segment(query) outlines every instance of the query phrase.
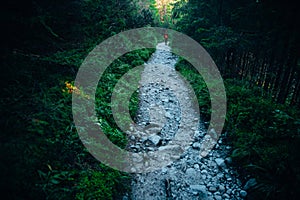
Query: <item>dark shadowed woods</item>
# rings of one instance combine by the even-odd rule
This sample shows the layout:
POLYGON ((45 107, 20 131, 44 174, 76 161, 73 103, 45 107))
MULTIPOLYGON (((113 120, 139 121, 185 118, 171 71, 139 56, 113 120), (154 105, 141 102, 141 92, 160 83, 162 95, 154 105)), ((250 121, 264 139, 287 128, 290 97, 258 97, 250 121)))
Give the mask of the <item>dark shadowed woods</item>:
MULTIPOLYGON (((228 98, 226 122, 223 132, 226 144, 231 146, 232 165, 238 172, 243 185, 251 178, 257 182, 247 189, 247 199, 299 199, 300 167, 300 118, 300 28, 298 6, 297 1, 243 0, 239 1, 227 0, 180 0, 174 1, 160 0, 133 0, 36 0, 11 0, 3 3, 1 7, 1 85, 0 103, 1 107, 0 174, 1 195, 7 199, 120 199, 125 194, 130 192, 131 175, 107 167, 91 156, 80 141, 72 119, 72 92, 79 90, 73 85, 76 73, 87 54, 98 44, 104 40, 123 31, 146 26, 170 28, 186 34, 201 44, 210 54, 216 63, 223 77, 228 98)), ((110 99, 113 89, 119 78, 131 69, 146 62, 155 49, 141 49, 127 54, 114 61, 102 76, 96 91, 96 110, 100 125, 110 140, 121 148, 125 148, 127 141, 126 135, 115 124, 110 106, 110 99)), ((205 123, 210 119, 210 101, 205 82, 189 63, 180 58, 175 69, 189 80, 198 98, 202 118, 205 123)), ((139 101, 138 96, 135 92, 131 97, 129 108, 131 115, 135 117, 139 101)))

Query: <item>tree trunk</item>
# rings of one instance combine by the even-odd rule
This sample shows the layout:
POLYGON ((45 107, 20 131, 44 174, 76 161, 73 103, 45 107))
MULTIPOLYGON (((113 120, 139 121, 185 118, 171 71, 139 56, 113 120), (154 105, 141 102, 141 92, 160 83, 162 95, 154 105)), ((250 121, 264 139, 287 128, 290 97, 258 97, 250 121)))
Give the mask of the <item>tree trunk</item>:
POLYGON ((292 84, 293 78, 294 69, 296 64, 296 60, 293 56, 293 58, 289 58, 289 60, 286 71, 285 71, 281 84, 277 100, 277 102, 282 104, 285 103, 287 97, 289 93, 290 88, 292 84), (290 59, 293 59, 293 61, 290 61, 290 59))
POLYGON ((268 67, 266 67, 265 75, 266 79, 265 77, 265 82, 263 86, 264 90, 267 92, 271 91, 270 90, 270 87, 272 72, 271 68, 272 70, 274 63, 274 52, 272 52, 271 55, 268 67))
POLYGON ((299 72, 298 72, 296 80, 297 81, 295 85, 292 98, 291 103, 291 105, 297 105, 299 98, 300 91, 299 93, 300 87, 300 76, 299 72))

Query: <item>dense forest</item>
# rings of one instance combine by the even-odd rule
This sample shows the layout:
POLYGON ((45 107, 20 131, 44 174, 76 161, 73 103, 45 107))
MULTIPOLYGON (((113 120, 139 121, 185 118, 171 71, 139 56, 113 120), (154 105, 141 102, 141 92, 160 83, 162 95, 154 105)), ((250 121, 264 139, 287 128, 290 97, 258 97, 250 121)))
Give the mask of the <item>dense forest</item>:
MULTIPOLYGON (((223 132, 227 144, 231 146, 232 165, 238 172, 243 183, 251 177, 257 182, 249 189, 247 199, 298 199, 300 182, 300 42, 300 18, 297 1, 243 0, 238 1, 228 0, 144 0, 51 0, 11 0, 3 3, 1 14, 2 29, 1 42, 1 81, 2 85, 1 100, 1 144, 0 182, 1 194, 5 199, 122 199, 123 194, 130 192, 130 175, 110 168, 102 164, 90 155, 79 139, 72 118, 72 94, 76 89, 74 82, 78 69, 89 52, 98 44, 104 40, 123 31, 141 27, 162 27, 176 30, 189 36, 201 44, 210 54, 216 63, 224 80, 228 100, 226 122, 223 132)), ((114 86, 120 77, 131 69, 146 62, 154 51, 153 49, 140 49, 126 54, 115 60, 105 72, 99 83, 96 94, 97 112, 101 126, 110 140, 122 148, 126 146, 126 135, 115 125, 110 106, 110 100, 114 86)), ((209 121, 211 113, 209 95, 206 85, 202 78, 187 61, 181 58, 175 67, 191 84, 198 98, 200 108, 204 121, 209 121)), ((138 95, 134 94, 130 101, 130 111, 134 119, 138 104, 138 95)))

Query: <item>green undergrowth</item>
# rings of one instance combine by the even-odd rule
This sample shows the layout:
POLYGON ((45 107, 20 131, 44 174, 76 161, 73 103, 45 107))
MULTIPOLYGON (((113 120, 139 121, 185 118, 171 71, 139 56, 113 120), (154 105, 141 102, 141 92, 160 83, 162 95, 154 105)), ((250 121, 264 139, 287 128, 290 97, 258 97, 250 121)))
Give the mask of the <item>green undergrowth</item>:
MULTIPOLYGON (((296 199, 299 195, 298 191, 300 180, 300 158, 299 154, 300 148, 300 139, 299 135, 300 129, 300 112, 295 108, 281 104, 277 104, 260 89, 251 87, 245 82, 234 80, 224 80, 227 96, 227 110, 226 123, 223 132, 226 136, 224 141, 232 147, 231 157, 233 158, 233 164, 240 173, 242 182, 245 184, 249 176, 256 178, 257 184, 248 191, 248 199, 296 199)), ((209 94, 205 83, 202 78, 190 64, 181 59, 175 68, 190 82, 198 98, 199 105, 204 121, 209 119, 210 107, 209 94)))
MULTIPOLYGON (((14 55, 6 58, 5 66, 7 79, 1 80, 19 80, 6 82, 7 86, 1 95, 1 107, 3 114, 6 118, 2 118, 0 123, 4 125, 4 131, 1 139, 0 150, 3 163, 0 164, 1 178, 1 192, 6 199, 113 199, 117 198, 129 189, 129 178, 127 174, 107 167, 95 159, 86 149, 79 138, 72 117, 72 94, 75 90, 73 85, 77 69, 74 64, 65 64, 58 62, 49 62, 48 60, 20 55, 14 55)), ((120 77, 134 67, 143 64, 151 55, 154 49, 141 49, 127 54, 114 61, 101 78, 96 93, 96 110, 102 129, 111 141, 123 148, 126 144, 126 138, 124 133, 118 129, 111 114, 110 99, 114 86, 120 77)), ((138 104, 138 97, 135 91, 130 101, 130 114, 134 117, 138 104)))
POLYGON ((133 89, 134 85, 126 82, 131 81, 139 82, 139 74, 131 74, 130 80, 122 79, 124 75, 129 73, 134 68, 142 65, 149 59, 151 55, 154 51, 154 49, 141 49, 143 50, 134 51, 127 54, 121 57, 117 60, 112 63, 105 71, 99 82, 96 93, 96 111, 101 125, 110 140, 115 144, 123 148, 126 144, 126 136, 118 126, 115 121, 112 111, 111 106, 119 106, 124 104, 124 106, 128 105, 125 99, 128 92, 126 91, 132 91, 132 94, 128 94, 129 96, 129 116, 126 116, 126 114, 118 112, 114 114, 121 120, 120 122, 121 124, 124 119, 124 123, 128 123, 128 117, 134 118, 136 114, 138 107, 138 98, 137 87, 133 89), (117 91, 117 95, 121 95, 119 100, 121 100, 114 103, 112 101, 112 95, 114 90, 117 83, 122 80, 123 91, 117 91), (125 96, 122 98, 122 93, 125 96))

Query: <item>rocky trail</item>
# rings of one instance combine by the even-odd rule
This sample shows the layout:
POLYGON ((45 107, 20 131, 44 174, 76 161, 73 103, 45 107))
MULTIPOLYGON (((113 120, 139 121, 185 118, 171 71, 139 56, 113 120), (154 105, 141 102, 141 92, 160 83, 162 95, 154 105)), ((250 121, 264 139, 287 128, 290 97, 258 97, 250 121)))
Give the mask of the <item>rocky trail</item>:
POLYGON ((155 200, 174 199, 187 200, 191 199, 212 200, 222 200, 243 199, 247 196, 247 192, 242 189, 242 185, 235 172, 230 166, 231 160, 228 156, 231 147, 222 144, 222 136, 212 151, 205 157, 200 157, 199 152, 202 140, 205 134, 203 126, 201 122, 197 121, 197 113, 194 109, 187 91, 191 90, 185 86, 184 81, 175 69, 175 65, 177 61, 177 57, 172 54, 170 47, 160 42, 157 46, 157 50, 146 64, 141 77, 141 87, 139 91, 140 104, 137 119, 137 125, 148 127, 146 131, 140 135, 129 135, 128 151, 137 152, 148 151, 148 152, 160 150, 170 143, 177 133, 181 124, 185 123, 184 118, 190 119, 197 122, 197 128, 192 128, 194 138, 183 154, 179 154, 175 161, 155 171, 134 174, 131 186, 132 190, 130 195, 123 197, 123 200, 127 199, 140 200, 155 200), (174 89, 182 93, 187 92, 181 100, 173 93, 174 89), (165 82, 173 86, 173 90, 168 87, 163 85, 165 82), (190 110, 184 110, 184 106, 190 108, 190 110))

